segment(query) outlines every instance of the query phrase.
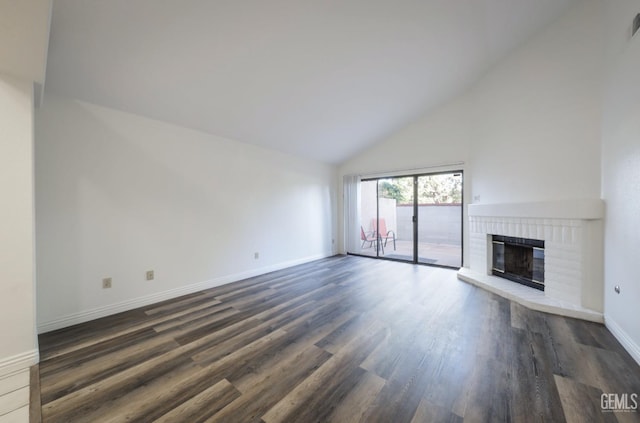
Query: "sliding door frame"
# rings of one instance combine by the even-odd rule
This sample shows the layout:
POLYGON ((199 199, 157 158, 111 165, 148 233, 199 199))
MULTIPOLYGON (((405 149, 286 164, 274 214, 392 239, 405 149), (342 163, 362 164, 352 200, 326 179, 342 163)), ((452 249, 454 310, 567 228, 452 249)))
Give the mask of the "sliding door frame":
POLYGON ((376 181, 376 220, 378 223, 380 218, 379 211, 379 181, 386 179, 413 178, 413 213, 412 220, 413 242, 413 260, 407 260, 385 257, 380 255, 380 246, 377 244, 375 256, 360 254, 348 252, 347 254, 352 255, 377 259, 444 268, 453 269, 459 268, 456 266, 451 266, 434 263, 425 263, 419 261, 418 252, 419 211, 418 196, 418 177, 452 174, 460 174, 461 179, 460 228, 460 244, 461 248, 460 255, 460 269, 464 264, 464 185, 464 169, 456 169, 454 170, 448 170, 401 175, 385 176, 378 176, 370 178, 365 178, 360 181, 365 182, 376 181))

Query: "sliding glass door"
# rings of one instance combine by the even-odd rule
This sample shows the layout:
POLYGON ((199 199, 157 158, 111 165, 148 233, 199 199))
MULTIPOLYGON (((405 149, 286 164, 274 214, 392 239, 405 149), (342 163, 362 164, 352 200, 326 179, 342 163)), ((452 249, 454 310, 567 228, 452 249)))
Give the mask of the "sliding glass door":
POLYGON ((378 214, 378 205, 377 192, 378 180, 361 181, 360 188, 360 214, 359 218, 360 226, 360 245, 359 254, 369 256, 379 256, 380 246, 377 235, 372 227, 372 222, 374 222, 378 214))
POLYGON ((357 254, 394 260, 451 267, 462 267, 462 172, 448 172, 444 173, 370 179, 361 181, 359 193, 359 221, 360 240, 357 251, 349 251, 357 254))
POLYGON ((414 244, 413 217, 412 210, 414 202, 413 176, 382 179, 378 179, 378 189, 379 225, 372 221, 372 226, 380 238, 380 251, 385 258, 408 261, 413 261, 414 253, 414 244))
POLYGON ((417 203, 416 207, 418 239, 417 248, 417 262, 428 264, 436 264, 451 267, 462 267, 462 172, 427 175, 417 176, 417 203))

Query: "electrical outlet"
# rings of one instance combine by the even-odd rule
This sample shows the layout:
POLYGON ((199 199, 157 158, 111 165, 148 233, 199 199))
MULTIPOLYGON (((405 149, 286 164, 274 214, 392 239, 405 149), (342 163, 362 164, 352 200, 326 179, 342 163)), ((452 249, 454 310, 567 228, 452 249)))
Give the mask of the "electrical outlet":
POLYGON ((255 252, 254 255, 254 259, 257 259, 255 260, 259 259, 259 252, 255 252))
POLYGON ((154 280, 154 271, 152 270, 150 270, 146 272, 146 280, 151 281, 149 280, 154 280))
POLYGON ((105 277, 102 281, 102 285, 103 289, 107 289, 112 287, 112 278, 110 277, 106 278, 105 277))

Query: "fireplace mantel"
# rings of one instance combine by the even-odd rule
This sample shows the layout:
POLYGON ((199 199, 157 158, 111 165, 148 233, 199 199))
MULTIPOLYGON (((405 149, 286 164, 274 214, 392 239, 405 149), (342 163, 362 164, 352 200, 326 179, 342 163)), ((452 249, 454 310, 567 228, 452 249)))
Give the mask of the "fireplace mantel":
POLYGON ((470 204, 468 207, 468 216, 491 217, 502 217, 562 219, 579 219, 588 220, 603 219, 605 211, 604 201, 600 199, 582 199, 578 200, 568 200, 537 202, 485 204, 470 204))
POLYGON ((603 295, 603 222, 605 211, 604 201, 597 199, 583 199, 540 202, 494 204, 472 204, 468 206, 469 226, 469 264, 458 273, 459 278, 521 303, 531 308, 552 313, 602 322, 603 295), (545 292, 536 291, 509 281, 490 275, 491 235, 527 238, 545 241, 545 292))

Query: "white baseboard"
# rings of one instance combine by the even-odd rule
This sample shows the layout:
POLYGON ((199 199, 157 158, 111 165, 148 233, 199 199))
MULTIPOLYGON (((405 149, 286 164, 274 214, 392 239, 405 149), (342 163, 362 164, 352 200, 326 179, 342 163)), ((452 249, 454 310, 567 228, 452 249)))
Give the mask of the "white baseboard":
POLYGON ((107 316, 126 311, 211 288, 256 276, 317 260, 332 256, 332 252, 325 253, 285 262, 237 273, 160 292, 141 297, 83 311, 75 313, 48 321, 38 323, 38 333, 44 333, 107 316))
POLYGON ((25 422, 29 422, 29 406, 24 406, 9 413, 0 416, 0 423, 8 423, 25 422))
POLYGON ((0 379, 6 378, 31 367, 39 362, 39 352, 36 348, 16 355, 0 359, 0 379))
POLYGON ((12 356, 0 359, 0 422, 7 422, 28 421, 28 412, 30 385, 30 367, 38 363, 39 359, 39 353, 37 349, 34 349, 12 356), (24 420, 25 409, 27 418, 24 420))
POLYGON ((25 406, 6 414, 0 416, 0 423, 8 423, 25 422, 29 422, 29 407, 25 406))
POLYGON ((640 366, 640 347, 611 317, 605 314, 604 318, 605 322, 605 325, 614 336, 622 345, 626 350, 634 359, 640 366))

